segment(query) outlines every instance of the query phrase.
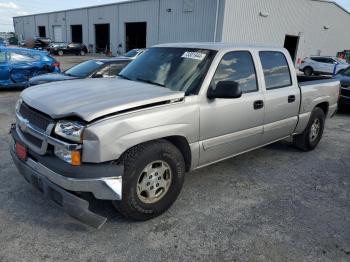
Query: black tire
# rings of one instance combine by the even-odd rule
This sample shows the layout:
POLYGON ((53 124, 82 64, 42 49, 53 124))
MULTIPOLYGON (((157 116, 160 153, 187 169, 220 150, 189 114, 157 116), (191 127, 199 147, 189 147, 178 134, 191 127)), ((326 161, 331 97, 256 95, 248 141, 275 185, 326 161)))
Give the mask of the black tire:
POLYGON ((304 67, 303 73, 304 71, 304 75, 308 76, 312 76, 314 72, 312 68, 310 67, 306 67, 305 69, 304 67))
POLYGON ((124 170, 122 186, 122 200, 113 202, 114 205, 121 214, 127 218, 139 221, 143 221, 151 219, 165 212, 176 200, 182 188, 185 174, 185 164, 183 156, 176 146, 164 140, 155 141, 146 143, 134 147, 127 151, 122 158, 124 166, 124 170), (166 192, 156 203, 146 203, 140 199, 137 191, 137 187, 142 173, 147 166, 156 161, 163 161, 170 167, 171 173, 171 180, 170 185, 166 192))
POLYGON ((56 53, 60 56, 63 56, 64 52, 61 50, 60 50, 56 53))
POLYGON ((315 149, 319 143, 322 138, 324 129, 325 121, 326 116, 324 112, 321 108, 317 107, 312 111, 312 113, 309 122, 306 128, 302 134, 294 136, 293 141, 294 146, 295 146, 299 149, 305 151, 310 151, 315 149), (319 131, 316 137, 312 135, 313 126, 315 122, 315 121, 319 121, 320 126, 319 127, 319 131))

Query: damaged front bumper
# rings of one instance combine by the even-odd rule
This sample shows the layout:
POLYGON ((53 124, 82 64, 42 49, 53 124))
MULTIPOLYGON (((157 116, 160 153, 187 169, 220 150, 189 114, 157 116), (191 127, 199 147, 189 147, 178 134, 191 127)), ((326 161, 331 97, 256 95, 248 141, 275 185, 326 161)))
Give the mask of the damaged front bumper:
POLYGON ((13 140, 11 148, 11 155, 17 168, 27 181, 37 188, 49 198, 62 207, 66 213, 82 222, 95 228, 99 228, 106 222, 107 218, 94 213, 89 210, 89 202, 79 197, 76 193, 87 192, 92 194, 96 199, 107 200, 122 200, 122 179, 123 167, 110 164, 106 164, 75 167, 68 168, 62 163, 54 161, 61 161, 54 158, 47 157, 41 161, 39 156, 33 152, 28 154, 28 158, 24 161, 19 158, 15 151, 15 140, 23 144, 16 134, 16 129, 11 130, 13 140))

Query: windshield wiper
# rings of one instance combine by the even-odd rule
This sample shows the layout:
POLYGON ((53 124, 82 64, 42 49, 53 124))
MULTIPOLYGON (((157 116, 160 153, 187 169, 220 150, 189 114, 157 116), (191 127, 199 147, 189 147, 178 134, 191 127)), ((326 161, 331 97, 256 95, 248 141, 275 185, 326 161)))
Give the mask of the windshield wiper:
POLYGON ((117 76, 127 80, 132 80, 130 78, 124 75, 120 74, 117 75, 117 76))
POLYGON ((163 84, 158 83, 154 82, 151 80, 144 79, 140 78, 135 79, 138 81, 140 81, 145 83, 152 84, 158 86, 165 87, 165 85, 163 84))

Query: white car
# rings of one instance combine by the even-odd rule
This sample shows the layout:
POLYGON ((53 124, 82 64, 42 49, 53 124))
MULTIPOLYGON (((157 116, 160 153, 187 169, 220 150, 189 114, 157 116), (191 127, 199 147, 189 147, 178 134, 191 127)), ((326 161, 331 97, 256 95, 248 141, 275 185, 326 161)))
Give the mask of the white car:
POLYGON ((134 60, 146 51, 146 49, 133 49, 131 50, 122 56, 133 60, 134 60))
POLYGON ((344 70, 350 66, 350 65, 345 62, 345 61, 340 59, 336 57, 330 57, 326 56, 322 57, 320 56, 307 58, 304 59, 299 67, 299 70, 303 72, 307 76, 323 74, 328 75, 336 74, 343 70, 344 70))

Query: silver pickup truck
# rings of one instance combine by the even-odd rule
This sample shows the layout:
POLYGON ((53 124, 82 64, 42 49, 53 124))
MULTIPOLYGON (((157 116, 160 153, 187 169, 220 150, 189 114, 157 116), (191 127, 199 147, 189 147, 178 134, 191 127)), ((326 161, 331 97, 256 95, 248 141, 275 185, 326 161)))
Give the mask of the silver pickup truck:
POLYGON ((89 225, 96 227, 102 226, 106 218, 89 210, 88 197, 112 201, 116 208, 126 217, 137 220, 147 220, 159 215, 168 209, 178 197, 184 182, 185 173, 267 145, 291 137, 295 146, 305 151, 313 150, 321 140, 326 118, 334 115, 336 111, 340 85, 338 81, 324 80, 298 79, 291 59, 286 49, 207 43, 157 45, 150 49, 124 69, 116 79, 79 80, 47 84, 27 89, 21 95, 16 107, 16 122, 11 129, 12 139, 11 152, 14 162, 21 174, 47 196, 61 206, 70 215, 89 225))

